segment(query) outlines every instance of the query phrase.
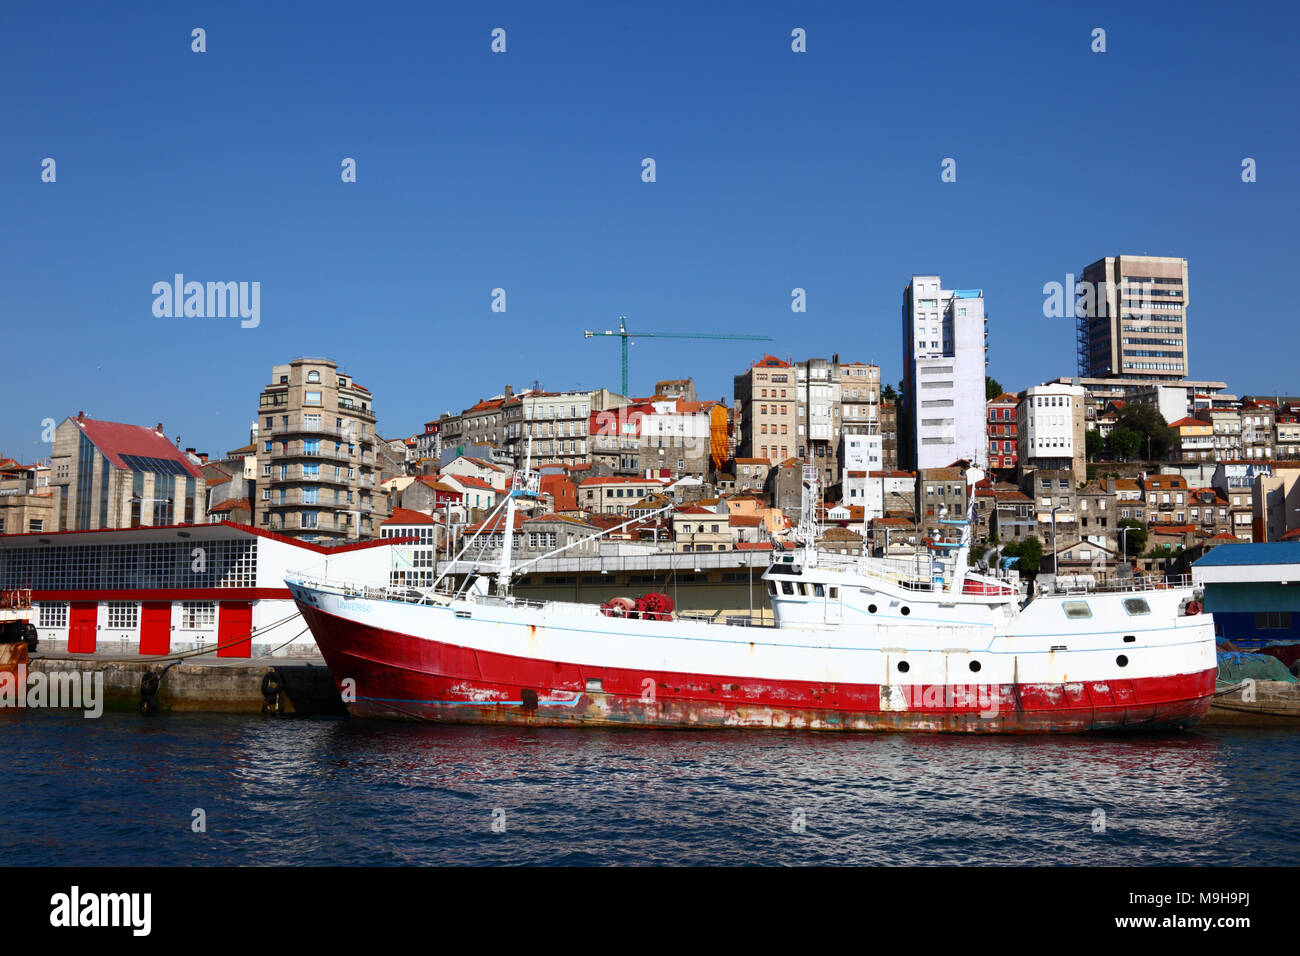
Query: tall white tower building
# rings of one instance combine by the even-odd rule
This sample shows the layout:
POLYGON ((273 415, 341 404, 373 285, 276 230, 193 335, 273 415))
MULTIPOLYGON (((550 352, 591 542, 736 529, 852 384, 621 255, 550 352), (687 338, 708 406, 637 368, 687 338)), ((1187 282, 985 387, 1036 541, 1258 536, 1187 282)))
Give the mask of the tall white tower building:
POLYGON ((943 290, 939 275, 914 275, 906 288, 902 312, 904 352, 904 402, 909 414, 908 434, 912 468, 945 467, 962 458, 982 467, 987 466, 985 399, 986 338, 983 290, 943 290))

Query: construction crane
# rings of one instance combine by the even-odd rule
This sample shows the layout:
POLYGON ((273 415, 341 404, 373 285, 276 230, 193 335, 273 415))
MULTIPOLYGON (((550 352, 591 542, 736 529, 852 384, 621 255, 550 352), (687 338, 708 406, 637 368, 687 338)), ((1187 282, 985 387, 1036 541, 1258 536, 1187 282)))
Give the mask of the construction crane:
POLYGON ((668 338, 757 341, 771 341, 771 336, 730 334, 684 333, 648 332, 636 333, 630 332, 626 327, 626 316, 619 316, 619 328, 615 330, 584 330, 584 337, 589 338, 601 336, 616 337, 621 338, 621 394, 627 397, 629 388, 628 377, 628 350, 630 338, 668 338))

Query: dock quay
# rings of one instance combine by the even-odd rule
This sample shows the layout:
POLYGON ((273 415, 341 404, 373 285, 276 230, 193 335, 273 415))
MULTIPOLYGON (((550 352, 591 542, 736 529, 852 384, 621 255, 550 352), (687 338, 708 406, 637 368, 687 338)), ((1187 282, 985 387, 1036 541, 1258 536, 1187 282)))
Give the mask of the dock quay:
POLYGON ((346 716, 346 711, 324 660, 318 656, 270 657, 234 660, 207 655, 178 660, 127 661, 108 655, 37 654, 27 661, 28 674, 103 674, 104 707, 108 710, 137 710, 142 713, 175 712, 239 713, 273 716, 346 716))
POLYGON ((1267 728, 1286 728, 1300 729, 1300 684, 1283 681, 1260 680, 1244 684, 1220 686, 1209 711, 1198 726, 1204 727, 1267 728))

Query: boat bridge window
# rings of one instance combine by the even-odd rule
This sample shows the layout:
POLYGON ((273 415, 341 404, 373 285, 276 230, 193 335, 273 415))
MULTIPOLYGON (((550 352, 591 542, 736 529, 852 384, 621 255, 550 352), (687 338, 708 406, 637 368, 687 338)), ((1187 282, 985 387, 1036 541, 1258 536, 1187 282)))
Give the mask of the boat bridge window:
POLYGON ((798 588, 798 592, 800 596, 807 596, 808 593, 807 584, 803 582, 799 582, 797 586, 798 588))
POLYGON ((825 597, 825 591, 824 586, 820 583, 814 583, 813 588, 814 596, 821 597, 825 597))
POLYGON ((1084 619, 1092 617, 1092 612, 1087 602, 1079 601, 1067 601, 1061 604, 1068 619, 1084 619))
POLYGON ((792 582, 788 581, 781 581, 782 593, 785 595, 791 595, 794 593, 793 589, 792 582))
POLYGON ((833 600, 837 600, 839 596, 838 592, 839 590, 838 586, 831 586, 829 589, 829 598, 833 600))
POLYGON ((774 597, 777 593, 777 582, 769 580, 767 583, 768 593, 774 597))
POLYGON ((1142 598, 1129 598, 1124 600, 1123 604, 1126 611, 1130 616, 1150 614, 1150 608, 1146 599, 1142 598))

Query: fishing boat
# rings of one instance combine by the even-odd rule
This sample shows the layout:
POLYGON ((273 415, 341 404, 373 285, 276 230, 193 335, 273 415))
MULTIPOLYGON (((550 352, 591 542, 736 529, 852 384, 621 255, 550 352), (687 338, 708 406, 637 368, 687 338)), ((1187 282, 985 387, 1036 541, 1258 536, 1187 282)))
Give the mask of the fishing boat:
MULTIPOLYGON (((774 621, 735 616, 719 620, 675 611, 665 594, 596 604, 529 600, 512 593, 511 579, 534 562, 512 564, 513 515, 520 500, 538 497, 538 477, 525 466, 493 516, 505 513, 500 560, 489 569, 476 563, 454 588, 449 572, 473 553, 479 529, 430 588, 412 588, 290 574, 287 583, 353 717, 559 727, 760 728, 838 731, 1025 733, 1174 729, 1190 726, 1207 713, 1215 687, 1216 661, 1213 624, 1188 580, 1132 581, 1111 588, 1022 589, 1015 573, 968 568, 973 513, 947 521, 954 539, 912 560, 824 553, 816 548, 817 469, 803 473, 803 513, 791 548, 775 552, 763 575, 774 621)), ((965 477, 972 488, 984 475, 970 468, 965 477)))

